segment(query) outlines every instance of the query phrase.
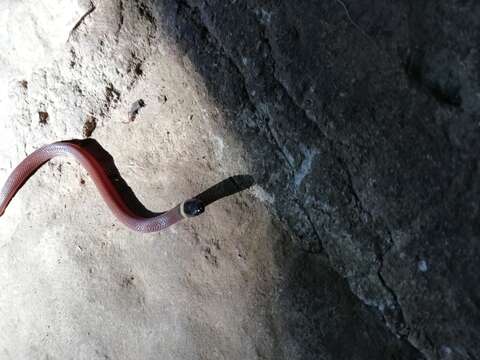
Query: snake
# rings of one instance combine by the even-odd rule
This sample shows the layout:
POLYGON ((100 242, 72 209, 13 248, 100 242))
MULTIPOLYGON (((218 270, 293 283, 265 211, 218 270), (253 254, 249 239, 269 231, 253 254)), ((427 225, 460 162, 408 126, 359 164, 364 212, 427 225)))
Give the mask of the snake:
POLYGON ((105 202, 111 211, 118 220, 132 230, 143 233, 158 232, 184 219, 194 217, 204 213, 205 205, 200 199, 194 198, 187 199, 171 209, 164 212, 154 213, 150 216, 140 216, 130 208, 113 182, 106 169, 98 159, 85 148, 79 145, 80 141, 71 141, 61 141, 43 146, 30 154, 13 170, 0 192, 0 216, 2 216, 15 195, 32 175, 44 164, 56 156, 72 157, 80 163, 87 171, 105 202))

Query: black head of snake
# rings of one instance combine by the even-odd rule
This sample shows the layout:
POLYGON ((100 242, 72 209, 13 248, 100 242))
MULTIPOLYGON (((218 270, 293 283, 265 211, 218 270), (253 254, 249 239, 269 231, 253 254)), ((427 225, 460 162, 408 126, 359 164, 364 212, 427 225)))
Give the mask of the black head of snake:
POLYGON ((193 198, 188 200, 183 203, 183 213, 188 217, 194 217, 199 215, 203 213, 205 209, 205 207, 202 201, 198 199, 193 198))

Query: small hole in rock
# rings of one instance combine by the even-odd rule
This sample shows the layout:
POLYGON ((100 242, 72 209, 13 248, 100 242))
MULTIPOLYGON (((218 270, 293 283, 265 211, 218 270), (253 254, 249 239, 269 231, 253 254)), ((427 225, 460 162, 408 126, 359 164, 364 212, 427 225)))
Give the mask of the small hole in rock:
POLYGON ((48 122, 49 114, 46 112, 40 111, 38 112, 39 118, 39 123, 42 125, 46 125, 48 122))
POLYGON ((93 133, 96 127, 97 123, 97 121, 95 117, 91 115, 89 115, 86 120, 84 124, 83 131, 83 136, 87 138, 91 136, 93 133))
POLYGON ((142 64, 141 63, 137 63, 135 67, 135 71, 134 69, 136 75, 139 76, 143 75, 143 71, 141 67, 142 64))

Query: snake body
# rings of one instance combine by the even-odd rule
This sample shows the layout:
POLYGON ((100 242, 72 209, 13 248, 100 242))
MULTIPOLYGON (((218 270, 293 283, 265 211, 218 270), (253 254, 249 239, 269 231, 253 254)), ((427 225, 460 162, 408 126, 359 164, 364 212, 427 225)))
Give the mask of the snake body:
POLYGON ((150 217, 139 216, 132 211, 125 202, 100 162, 84 148, 73 142, 63 141, 43 146, 26 157, 13 171, 0 192, 0 216, 2 216, 11 200, 33 173, 52 158, 59 156, 67 156, 75 158, 87 171, 94 182, 105 202, 118 220, 134 231, 147 233, 160 231, 172 225, 185 218, 200 215, 204 210, 204 206, 200 200, 193 198, 186 201, 165 212, 155 214, 150 217))

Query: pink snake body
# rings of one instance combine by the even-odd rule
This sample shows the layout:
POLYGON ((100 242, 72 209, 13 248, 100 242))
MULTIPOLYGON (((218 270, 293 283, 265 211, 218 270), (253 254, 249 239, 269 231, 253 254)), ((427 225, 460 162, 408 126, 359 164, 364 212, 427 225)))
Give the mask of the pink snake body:
POLYGON ((136 214, 129 208, 119 192, 112 182, 106 171, 99 161, 85 149, 78 145, 72 142, 64 141, 66 142, 58 142, 44 146, 35 151, 22 161, 14 170, 7 180, 0 193, 0 216, 2 216, 11 200, 31 175, 35 173, 42 165, 51 159, 58 156, 67 156, 75 158, 87 171, 94 182, 105 202, 118 220, 134 231, 147 233, 160 231, 170 226, 187 217, 199 215, 204 210, 203 206, 199 200, 193 199, 188 200, 163 213, 157 213, 149 217, 140 216, 136 214), (191 206, 187 208, 185 204, 191 206))

